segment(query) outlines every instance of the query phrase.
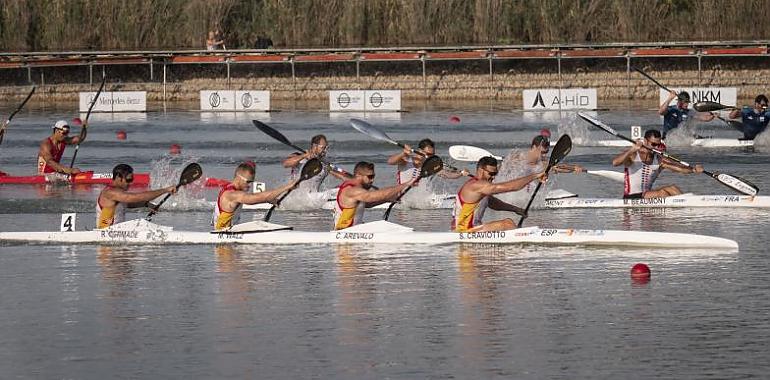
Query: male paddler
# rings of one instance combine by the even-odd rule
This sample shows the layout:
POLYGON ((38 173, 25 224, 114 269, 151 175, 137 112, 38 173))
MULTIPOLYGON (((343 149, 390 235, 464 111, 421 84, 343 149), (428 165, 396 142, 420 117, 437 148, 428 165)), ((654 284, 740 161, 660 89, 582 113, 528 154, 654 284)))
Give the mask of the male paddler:
MULTIPOLYGON (((397 171, 396 176, 397 184, 401 184, 417 177, 421 169, 423 163, 427 158, 435 155, 435 143, 431 140, 427 138, 419 141, 417 150, 413 151, 410 145, 405 145, 401 152, 391 155, 386 162, 390 165, 397 165, 397 171)), ((467 170, 464 169, 460 171, 449 170, 445 168, 436 175, 449 179, 456 179, 469 174, 467 170)))
POLYGON ((69 124, 64 120, 59 120, 53 126, 52 134, 40 143, 37 167, 37 171, 38 175, 53 173, 74 174, 80 173, 79 169, 74 167, 70 168, 60 164, 66 145, 72 145, 81 143, 85 140, 87 133, 87 124, 83 123, 79 136, 69 137, 70 128, 69 124))
POLYGON ((734 119, 740 115, 743 127, 742 131, 744 135, 744 139, 753 140, 756 136, 764 131, 770 122, 770 110, 768 110, 768 99, 764 94, 760 94, 755 99, 754 106, 750 107, 746 106, 741 109, 735 109, 729 114, 729 118, 734 119))
POLYGON ((679 127, 682 123, 686 123, 687 120, 694 117, 701 121, 708 122, 715 118, 714 114, 706 112, 696 112, 689 109, 690 100, 690 96, 688 92, 684 91, 678 93, 674 91, 670 91, 669 96, 659 105, 659 113, 663 118, 663 129, 662 136, 665 140, 667 133, 674 129, 679 127), (674 98, 678 99, 676 105, 668 106, 674 98))
POLYGON ((681 190, 675 185, 669 185, 653 189, 653 184, 662 170, 667 169, 684 174, 704 172, 702 166, 698 164, 692 167, 684 166, 660 156, 647 147, 662 150, 661 134, 658 130, 652 129, 646 131, 643 139, 637 140, 636 144, 617 155, 612 161, 613 166, 625 166, 624 175, 624 199, 640 199, 665 197, 682 194, 681 190))
POLYGON ((492 195, 496 194, 520 190, 535 179, 545 180, 545 172, 535 173, 522 177, 499 183, 492 182, 498 173, 498 163, 494 157, 487 156, 480 159, 477 163, 475 177, 468 180, 458 191, 452 215, 452 230, 459 232, 498 231, 514 229, 517 225, 509 218, 483 223, 482 219, 487 207, 494 210, 515 212, 520 215, 524 215, 524 209, 502 201, 492 195))
POLYGON ((298 180, 293 180, 282 186, 275 189, 255 193, 251 193, 246 191, 255 178, 255 167, 248 163, 242 163, 236 168, 233 180, 222 188, 218 195, 214 210, 212 221, 215 230, 224 230, 234 225, 238 221, 243 203, 248 205, 275 201, 281 194, 296 186, 298 180))
POLYGON ((114 224, 125 221, 125 209, 150 206, 148 202, 163 194, 176 192, 176 185, 154 190, 139 192, 128 192, 128 188, 133 181, 133 169, 130 165, 124 164, 119 164, 113 168, 111 184, 104 188, 100 193, 97 199, 96 206, 96 228, 107 228, 114 224))
MULTIPOLYGON (((292 178, 296 177, 304 164, 309 160, 313 158, 324 160, 326 156, 329 147, 327 138, 322 134, 311 137, 311 144, 309 149, 304 153, 294 153, 287 157, 283 162, 284 168, 291 168, 291 174, 292 178)), ((321 173, 303 182, 299 187, 302 188, 312 189, 314 191, 319 191, 321 184, 328 174, 329 174, 343 181, 348 178, 342 172, 329 167, 331 165, 324 165, 321 173)))
POLYGON ((374 164, 362 161, 357 163, 354 169, 353 178, 342 183, 339 188, 336 199, 334 214, 334 230, 338 230, 346 228, 362 223, 365 208, 372 207, 385 202, 394 201, 403 190, 410 186, 415 185, 415 178, 411 179, 401 184, 390 187, 372 190, 372 186, 375 177, 374 164))

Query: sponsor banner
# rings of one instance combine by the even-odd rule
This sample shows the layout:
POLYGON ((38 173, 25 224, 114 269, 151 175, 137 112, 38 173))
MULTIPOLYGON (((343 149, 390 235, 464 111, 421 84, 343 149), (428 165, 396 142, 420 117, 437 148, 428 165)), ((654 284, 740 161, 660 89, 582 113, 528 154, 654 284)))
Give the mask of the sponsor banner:
MULTIPOLYGON (((96 102, 92 111, 93 112, 145 112, 147 108, 146 105, 146 91, 123 91, 121 92, 102 92, 96 102)), ((96 96, 96 92, 79 92, 79 112, 87 112, 92 100, 96 96)))
POLYGON ((365 91, 359 90, 344 90, 342 91, 329 91, 329 111, 365 111, 365 91))
POLYGON ((369 112, 376 111, 401 111, 401 90, 369 90, 365 92, 365 111, 369 112))
POLYGON ((523 109, 528 110, 556 110, 579 109, 586 109, 590 110, 597 109, 597 93, 595 88, 585 89, 536 89, 523 91, 523 109))
POLYGON ((235 111, 236 92, 229 90, 200 90, 200 106, 201 110, 214 111, 235 111))
MULTIPOLYGON (((733 87, 687 87, 673 88, 669 88, 678 93, 678 92, 685 91, 689 93, 691 100, 691 109, 693 104, 702 101, 710 101, 733 106, 737 104, 737 88, 733 87)), ((670 94, 666 91, 660 88, 659 93, 659 104, 663 103, 670 94)), ((676 105, 677 101, 676 98, 669 103, 670 106, 676 105)))
POLYGON ((241 90, 235 92, 235 111, 270 111, 270 91, 239 91, 241 90))

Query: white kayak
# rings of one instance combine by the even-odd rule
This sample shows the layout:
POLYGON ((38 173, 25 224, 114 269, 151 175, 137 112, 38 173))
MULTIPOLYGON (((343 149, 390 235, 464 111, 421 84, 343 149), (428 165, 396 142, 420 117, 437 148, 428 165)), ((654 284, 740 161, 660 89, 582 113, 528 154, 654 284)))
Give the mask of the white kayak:
MULTIPOLYGON (((402 201, 395 206, 396 209, 402 209, 406 208, 411 209, 450 209, 454 207, 455 199, 455 195, 435 194, 430 199, 420 204, 408 203, 402 201)), ((327 210, 334 210, 336 200, 334 197, 336 194, 336 189, 332 189, 326 192, 329 197, 323 204, 322 209, 327 210)), ((258 203, 260 204, 248 205, 244 205, 242 209, 257 210, 268 210, 273 205, 270 203, 258 203)), ((387 209, 391 202, 387 202, 367 209, 387 209)), ((287 204, 285 209, 291 210, 293 206, 289 204, 287 204)), ((307 208, 298 207, 297 210, 307 210, 307 208)))
POLYGON ((544 207, 553 209, 564 208, 693 208, 697 207, 706 208, 770 208, 770 196, 721 195, 705 195, 683 194, 680 195, 662 198, 636 199, 608 198, 593 198, 563 197, 558 199, 550 198, 545 199, 544 207))
POLYGON ((370 222, 342 230, 318 232, 290 231, 290 227, 258 221, 245 223, 235 226, 229 231, 217 232, 176 231, 171 227, 158 225, 142 219, 138 219, 117 224, 109 228, 100 230, 64 232, 0 232, 0 242, 33 242, 79 244, 83 243, 132 245, 137 244, 220 244, 224 243, 247 244, 323 244, 346 243, 381 244, 410 244, 431 245, 461 243, 482 244, 514 244, 641 247, 646 248, 689 248, 738 249, 738 245, 734 240, 693 234, 607 230, 551 229, 531 227, 508 231, 467 233, 445 232, 420 232, 404 226, 385 221, 370 222))
MULTIPOLYGON (((691 141, 690 146, 698 147, 719 148, 742 147, 750 147, 754 146, 754 140, 735 139, 725 138, 698 138, 691 141)), ((626 147, 631 145, 630 141, 622 140, 591 140, 587 142, 576 141, 575 145, 584 146, 620 147, 626 147)), ((552 147, 556 142, 551 142, 552 147)))

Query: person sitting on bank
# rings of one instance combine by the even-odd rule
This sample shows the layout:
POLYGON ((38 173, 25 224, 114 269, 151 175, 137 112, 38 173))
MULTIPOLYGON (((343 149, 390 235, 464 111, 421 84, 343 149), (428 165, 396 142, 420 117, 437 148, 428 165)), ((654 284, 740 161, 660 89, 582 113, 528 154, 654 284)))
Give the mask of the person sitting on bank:
POLYGON ((734 109, 729 115, 729 119, 735 119, 740 115, 743 127, 741 131, 744 135, 744 139, 752 140, 766 129, 770 120, 770 110, 768 110, 768 99, 764 94, 760 94, 755 98, 754 107, 745 106, 741 109, 734 109))
POLYGON ((69 124, 64 120, 59 120, 52 127, 53 130, 51 135, 40 143, 37 167, 38 176, 53 173, 61 173, 70 175, 81 173, 80 169, 75 167, 71 168, 64 166, 60 164, 66 145, 73 145, 82 143, 85 139, 87 134, 87 123, 83 123, 79 136, 69 137, 70 128, 69 124))
POLYGON ((125 209, 129 208, 150 207, 149 201, 154 199, 163 194, 176 192, 176 186, 174 185, 154 190, 139 192, 129 192, 128 189, 133 181, 133 169, 130 165, 124 164, 119 164, 113 168, 112 175, 112 183, 102 190, 97 198, 96 207, 96 229, 106 228, 118 223, 125 221, 125 209))
POLYGON ((228 229, 238 222, 242 205, 246 204, 248 205, 269 202, 274 202, 280 195, 296 186, 299 180, 293 180, 278 188, 261 192, 254 193, 250 193, 246 191, 254 181, 255 177, 255 167, 248 163, 241 163, 235 170, 233 181, 222 188, 219 193, 216 202, 212 219, 212 224, 215 230, 219 231, 228 229))

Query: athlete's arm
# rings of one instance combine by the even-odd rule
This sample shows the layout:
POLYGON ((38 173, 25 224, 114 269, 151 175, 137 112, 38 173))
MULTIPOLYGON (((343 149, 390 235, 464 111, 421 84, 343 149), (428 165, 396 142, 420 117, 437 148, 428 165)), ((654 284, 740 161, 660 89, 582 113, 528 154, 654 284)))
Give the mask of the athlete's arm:
POLYGON ((402 184, 384 188, 381 188, 377 190, 370 190, 368 191, 362 188, 351 188, 346 190, 346 196, 351 199, 369 204, 377 204, 393 200, 405 189, 413 184, 414 180, 411 180, 402 184))
POLYGON ((255 204, 275 201, 281 194, 291 189, 297 185, 298 180, 294 180, 289 182, 282 186, 271 190, 255 193, 247 193, 242 191, 226 193, 224 195, 228 200, 243 204, 255 204))
POLYGON ((488 205, 490 209, 501 211, 506 211, 513 212, 519 215, 525 215, 524 209, 513 205, 503 201, 493 196, 490 196, 488 205))
POLYGON ((87 122, 84 121, 79 135, 78 136, 70 137, 66 138, 66 143, 71 145, 78 144, 82 143, 86 138, 87 134, 87 122))
POLYGON ((335 167, 330 164, 328 168, 329 169, 329 173, 336 178, 342 181, 348 180, 349 179, 353 177, 345 174, 334 169, 334 168, 335 167))
POLYGON ((676 92, 670 90, 668 98, 662 102, 659 107, 659 115, 663 116, 667 114, 670 101, 677 97, 677 96, 676 92))
POLYGON ((552 168, 556 173, 580 173, 585 171, 585 169, 584 168, 580 166, 575 164, 561 163, 556 165, 552 168))
POLYGON ((46 166, 50 167, 57 172, 67 174, 76 174, 81 171, 77 168, 72 168, 66 167, 55 161, 52 156, 49 145, 46 140, 41 143, 39 155, 45 162, 46 166))
POLYGON ((692 166, 685 166, 664 158, 661 162, 661 166, 666 169, 679 173, 684 174, 699 173, 703 172, 703 167, 699 164, 692 166))
POLYGON ((439 176, 446 179, 457 179, 469 174, 468 170, 467 169, 463 169, 459 171, 452 170, 450 169, 445 168, 440 171, 436 174, 439 176))
POLYGON ((699 120, 706 122, 711 121, 716 118, 715 114, 711 112, 698 112, 697 111, 696 116, 699 120))
POLYGON ((176 186, 173 186, 152 190, 140 192, 130 192, 113 189, 105 191, 102 195, 106 198, 114 202, 123 203, 128 205, 137 204, 141 207, 145 205, 149 201, 157 197, 166 193, 176 193, 176 186))
POLYGON ((293 153, 283 161, 283 167, 288 168, 293 168, 298 166, 303 159, 307 158, 308 154, 306 153, 293 153))
POLYGON ((622 152, 613 158, 612 163, 613 166, 630 165, 632 162, 632 155, 636 153, 642 147, 643 142, 640 138, 636 143, 636 144, 622 152))
POLYGON ((514 179, 505 182, 499 183, 482 182, 480 181, 473 184, 474 190, 475 190, 483 195, 490 195, 520 190, 534 180, 539 178, 542 179, 546 178, 544 172, 534 173, 527 176, 514 179))
POLYGON ((412 154, 410 145, 404 145, 404 149, 400 152, 392 155, 388 157, 387 163, 390 165, 397 165, 403 162, 406 162, 406 158, 410 156, 412 154))

